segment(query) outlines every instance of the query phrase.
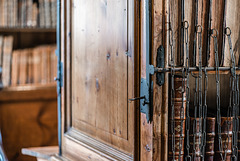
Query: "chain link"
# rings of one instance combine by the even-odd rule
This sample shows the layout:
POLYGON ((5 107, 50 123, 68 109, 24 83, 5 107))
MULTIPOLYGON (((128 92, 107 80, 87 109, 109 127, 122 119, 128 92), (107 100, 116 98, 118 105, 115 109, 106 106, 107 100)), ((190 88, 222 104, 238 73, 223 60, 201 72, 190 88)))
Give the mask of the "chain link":
POLYGON ((171 10, 170 6, 172 6, 173 5, 169 5, 169 43, 171 56, 170 60, 171 72, 171 125, 172 141, 172 161, 175 161, 175 122, 174 117, 175 119, 174 106, 174 100, 175 94, 174 85, 175 69, 174 71, 175 63, 175 54, 173 52, 173 32, 171 22, 171 10))
POLYGON ((186 101, 187 99, 186 106, 186 149, 187 153, 185 159, 185 161, 186 161, 190 160, 191 161, 190 151, 190 143, 189 139, 190 125, 190 116, 189 111, 190 95, 189 78, 189 69, 190 65, 189 52, 189 41, 188 36, 189 24, 186 20, 184 23, 185 35, 184 34, 185 38, 186 55, 186 61, 185 68, 187 81, 186 84, 186 101))
POLYGON ((235 59, 232 47, 231 34, 231 30, 228 26, 225 30, 225 33, 228 39, 229 47, 231 58, 231 74, 230 81, 231 87, 229 107, 231 107, 232 111, 233 119, 233 126, 232 143, 232 159, 233 161, 237 161, 238 155, 238 146, 237 148, 238 140, 238 110, 239 107, 238 102, 238 87, 237 82, 238 80, 236 74, 236 70, 235 59))

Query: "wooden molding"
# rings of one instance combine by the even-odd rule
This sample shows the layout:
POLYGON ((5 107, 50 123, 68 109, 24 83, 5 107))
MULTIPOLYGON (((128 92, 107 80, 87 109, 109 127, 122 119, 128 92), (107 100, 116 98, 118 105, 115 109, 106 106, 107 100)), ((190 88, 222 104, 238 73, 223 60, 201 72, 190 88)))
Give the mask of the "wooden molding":
POLYGON ((65 135, 68 138, 94 152, 111 160, 127 160, 129 161, 134 160, 132 156, 122 152, 112 147, 101 142, 90 137, 71 128, 65 135))

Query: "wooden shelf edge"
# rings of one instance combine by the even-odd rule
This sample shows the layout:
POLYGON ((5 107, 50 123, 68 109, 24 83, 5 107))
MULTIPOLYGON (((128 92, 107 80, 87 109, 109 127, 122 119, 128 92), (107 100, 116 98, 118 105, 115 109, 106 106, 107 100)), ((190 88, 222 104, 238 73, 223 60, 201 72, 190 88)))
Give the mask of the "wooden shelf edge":
POLYGON ((22 101, 41 100, 50 100, 57 99, 57 97, 56 84, 50 84, 48 85, 29 85, 23 86, 9 87, 5 88, 0 91, 0 100, 1 102, 14 101, 22 101))
POLYGON ((45 147, 36 147, 28 148, 24 148, 20 151, 22 151, 22 154, 32 156, 34 157, 48 160, 53 156, 58 153, 58 146, 47 146, 45 147))
POLYGON ((16 27, 12 27, 14 28, 8 27, 0 27, 0 32, 56 32, 56 28, 37 28, 31 27, 33 28, 29 27, 24 28, 16 27))

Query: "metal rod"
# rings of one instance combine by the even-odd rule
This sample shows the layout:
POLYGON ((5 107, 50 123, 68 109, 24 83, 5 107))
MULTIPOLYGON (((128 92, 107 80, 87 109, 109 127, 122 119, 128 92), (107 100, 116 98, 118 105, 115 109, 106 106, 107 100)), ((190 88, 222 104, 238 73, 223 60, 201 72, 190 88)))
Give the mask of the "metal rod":
POLYGON ((61 9, 60 11, 61 4, 61 0, 57 0, 57 32, 56 36, 57 44, 57 52, 56 52, 58 56, 58 69, 57 78, 58 76, 57 86, 58 100, 57 98, 58 106, 58 138, 59 154, 61 157, 62 153, 62 122, 61 117, 62 119, 61 102, 61 80, 60 80, 62 76, 61 75, 61 51, 60 53, 61 47, 61 34, 60 36, 61 30, 61 17, 60 19, 61 13, 61 9))
MULTIPOLYGON (((155 67, 154 70, 155 74, 157 72, 170 72, 171 68, 170 67, 166 68, 159 68, 155 67)), ((202 67, 203 72, 204 70, 209 71, 214 71, 217 69, 214 67, 202 67)), ((219 67, 219 71, 228 71, 229 69, 229 72, 232 68, 233 67, 219 67)), ((176 67, 171 69, 175 70, 173 71, 179 71, 186 70, 182 67, 176 67)), ((192 71, 199 71, 199 68, 197 67, 191 67, 187 70, 192 71)), ((236 70, 240 70, 240 67, 235 67, 236 70)))

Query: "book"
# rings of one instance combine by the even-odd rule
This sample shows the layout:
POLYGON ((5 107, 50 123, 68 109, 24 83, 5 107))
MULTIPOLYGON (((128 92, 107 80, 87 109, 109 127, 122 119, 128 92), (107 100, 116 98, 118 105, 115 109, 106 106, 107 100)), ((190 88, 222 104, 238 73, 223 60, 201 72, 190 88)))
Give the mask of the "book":
POLYGON ((215 138, 215 153, 214 160, 218 161, 223 159, 223 160, 227 161, 231 161, 232 147, 232 133, 233 125, 232 123, 233 117, 221 117, 221 137, 222 149, 220 149, 219 144, 218 137, 219 133, 217 133, 217 136, 215 138))
POLYGON ((38 24, 37 20, 38 22, 38 10, 37 3, 36 2, 32 4, 32 27, 36 27, 38 24))
POLYGON ((27 7, 26 16, 26 26, 31 27, 32 27, 32 15, 33 17, 32 13, 33 7, 32 9, 33 3, 33 1, 31 0, 26 0, 26 5, 27 3, 26 7, 27 5, 26 9, 27 7))
POLYGON ((19 82, 19 76, 20 70, 19 72, 20 63, 19 58, 20 52, 19 50, 15 50, 14 52, 13 50, 12 59, 12 65, 11 80, 11 85, 13 86, 17 86, 19 82))
POLYGON ((51 67, 51 76, 50 80, 51 82, 55 82, 54 78, 58 77, 57 76, 57 62, 58 64, 57 59, 58 59, 55 53, 56 47, 57 46, 52 46, 51 49, 51 63, 50 63, 51 65, 50 69, 51 67))
POLYGON ((215 155, 214 149, 214 145, 215 131, 215 127, 216 119, 213 117, 207 117, 206 120, 206 138, 205 155, 205 161, 213 161, 214 159, 214 153, 215 155))
POLYGON ((13 36, 8 36, 4 37, 3 54, 3 61, 2 74, 3 86, 6 87, 10 85, 11 75, 11 60, 13 45, 13 36))
POLYGON ((50 28, 51 26, 51 17, 50 4, 50 0, 44 0, 44 9, 45 13, 44 11, 45 21, 45 27, 50 28))
POLYGON ((175 91, 174 97, 172 98, 174 105, 174 107, 173 112, 171 105, 169 108, 169 127, 170 131, 169 138, 169 160, 179 160, 183 161, 184 159, 184 145, 185 129, 186 109, 186 92, 182 93, 182 89, 184 89, 187 87, 183 86, 185 87, 181 86, 186 83, 186 79, 181 77, 177 77, 177 75, 174 79, 174 87, 173 87, 175 91), (172 130, 174 130, 175 136, 175 138, 172 134, 172 130), (174 153, 173 154, 173 149, 176 152, 174 153), (175 116, 172 116, 172 112, 174 115, 175 116), (183 100, 182 98, 183 95, 183 100), (174 127, 173 129, 171 128, 174 127))
POLYGON ((45 27, 45 11, 44 4, 44 0, 39 0, 39 26, 41 27, 45 27))
POLYGON ((3 55, 3 47, 4 37, 0 35, 0 66, 2 69, 3 55))
POLYGON ((0 27, 3 27, 3 19, 4 21, 3 16, 4 14, 3 13, 4 9, 3 11, 3 0, 1 0, 0 3, 0 27))
POLYGON ((27 64, 27 82, 28 84, 32 84, 33 82, 33 56, 32 49, 28 49, 27 62, 28 66, 27 64))
POLYGON ((34 52, 32 53, 33 57, 32 55, 33 61, 33 82, 34 84, 38 84, 41 83, 41 75, 42 71, 40 70, 42 70, 41 65, 42 64, 41 55, 39 47, 36 48, 35 47, 32 51, 34 52))
POLYGON ((19 80, 19 84, 21 85, 25 85, 27 82, 27 77, 28 61, 28 51, 27 49, 23 49, 22 51, 21 49, 20 56, 20 65, 19 80))
POLYGON ((201 159, 201 149, 202 133, 200 131, 200 122, 202 125, 203 121, 201 118, 196 118, 196 119, 192 117, 191 116, 190 123, 190 138, 189 136, 190 144, 190 155, 191 155, 193 160, 196 161, 200 161, 201 159))

